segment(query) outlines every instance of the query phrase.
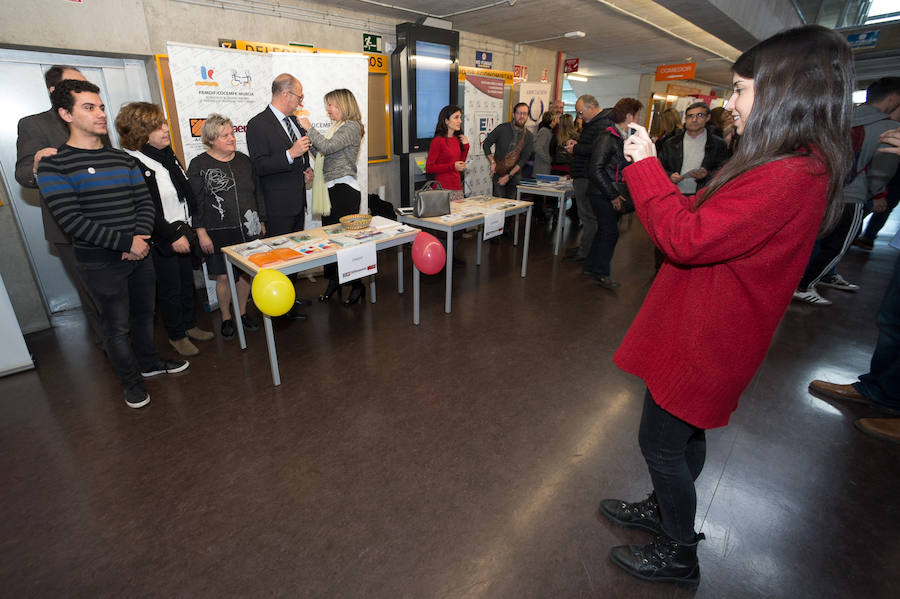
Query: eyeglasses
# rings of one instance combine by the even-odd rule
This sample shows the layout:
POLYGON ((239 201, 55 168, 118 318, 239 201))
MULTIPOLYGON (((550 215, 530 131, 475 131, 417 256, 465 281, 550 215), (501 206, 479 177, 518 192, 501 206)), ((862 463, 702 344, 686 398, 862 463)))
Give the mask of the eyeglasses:
POLYGON ((707 118, 708 115, 704 113, 695 113, 693 114, 689 114, 685 116, 686 120, 694 120, 702 118, 707 118))
POLYGON ((300 94, 301 95, 296 94, 293 92, 289 90, 284 90, 288 93, 293 96, 297 97, 299 102, 302 102, 304 98, 304 95, 300 94))

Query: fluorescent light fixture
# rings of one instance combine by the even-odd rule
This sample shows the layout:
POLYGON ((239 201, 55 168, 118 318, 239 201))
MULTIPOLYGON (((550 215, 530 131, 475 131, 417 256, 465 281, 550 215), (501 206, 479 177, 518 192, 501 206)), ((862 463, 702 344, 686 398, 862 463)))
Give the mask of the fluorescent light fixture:
POLYGON ((565 38, 572 39, 583 38, 587 35, 582 31, 573 31, 571 32, 567 32, 563 34, 538 39, 521 41, 515 43, 516 47, 525 44, 533 43, 565 38))
POLYGON ((567 79, 582 82, 587 82, 588 78, 585 76, 574 74, 567 74, 567 79))
POLYGON ((852 93, 852 102, 855 104, 861 104, 866 102, 867 96, 867 90, 857 90, 852 93))

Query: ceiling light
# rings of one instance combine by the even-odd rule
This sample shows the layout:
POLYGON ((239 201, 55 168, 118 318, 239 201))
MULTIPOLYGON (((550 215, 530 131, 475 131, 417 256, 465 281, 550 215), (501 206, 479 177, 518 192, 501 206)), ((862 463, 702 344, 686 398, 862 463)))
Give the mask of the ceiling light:
POLYGON ((569 73, 571 74, 567 74, 567 79, 582 82, 587 82, 588 78, 585 76, 573 74, 569 73))
POLYGON ((573 31, 571 32, 567 32, 563 34, 538 39, 516 42, 516 46, 523 44, 533 43, 565 38, 569 39, 573 39, 582 38, 586 36, 585 32, 581 31, 573 31))

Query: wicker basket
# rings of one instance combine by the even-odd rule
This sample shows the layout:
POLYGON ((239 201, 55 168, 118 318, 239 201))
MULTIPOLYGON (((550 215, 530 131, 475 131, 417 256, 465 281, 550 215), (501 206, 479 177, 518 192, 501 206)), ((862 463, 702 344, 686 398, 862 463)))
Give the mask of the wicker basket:
POLYGON ((348 230, 356 230, 368 228, 373 216, 366 214, 352 214, 340 218, 339 221, 344 228, 348 230))

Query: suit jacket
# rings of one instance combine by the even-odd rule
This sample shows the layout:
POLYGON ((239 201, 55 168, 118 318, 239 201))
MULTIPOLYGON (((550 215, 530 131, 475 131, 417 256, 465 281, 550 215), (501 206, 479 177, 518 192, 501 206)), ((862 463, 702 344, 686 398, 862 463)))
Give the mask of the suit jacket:
MULTIPOLYGON (((286 154, 292 143, 282 124, 268 106, 264 110, 252 118, 247 124, 246 137, 250 158, 264 199, 267 216, 294 216, 305 212, 306 206, 305 181, 303 172, 309 165, 308 153, 296 158, 293 163, 289 163, 286 154)), ((303 136, 307 131, 300 127, 294 116, 288 116, 303 136)))
MULTIPOLYGON (((37 189, 37 183, 32 171, 34 156, 39 150, 49 147, 58 148, 68 140, 69 135, 67 127, 54 110, 50 109, 44 112, 21 118, 18 124, 17 155, 15 170, 15 179, 22 186, 26 188, 37 189)), ((71 243, 71 239, 59 226, 49 210, 42 195, 40 201, 45 239, 52 243, 71 243)))

